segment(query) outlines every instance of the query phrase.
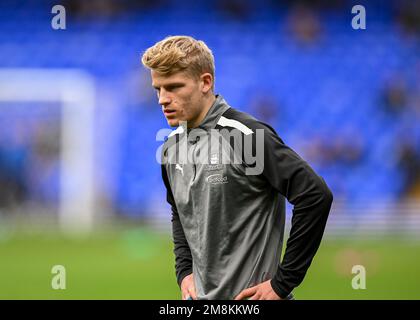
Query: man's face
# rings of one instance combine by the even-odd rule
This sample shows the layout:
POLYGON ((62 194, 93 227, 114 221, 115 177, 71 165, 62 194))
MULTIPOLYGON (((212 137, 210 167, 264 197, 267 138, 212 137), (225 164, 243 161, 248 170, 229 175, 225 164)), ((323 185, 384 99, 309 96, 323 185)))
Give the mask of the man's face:
POLYGON ((187 121, 189 126, 192 124, 199 125, 194 122, 199 116, 202 109, 203 103, 202 84, 200 80, 196 79, 184 72, 179 72, 168 76, 160 74, 152 70, 151 72, 152 84, 157 92, 159 103, 166 118, 168 123, 172 127, 179 126, 181 121, 187 121))

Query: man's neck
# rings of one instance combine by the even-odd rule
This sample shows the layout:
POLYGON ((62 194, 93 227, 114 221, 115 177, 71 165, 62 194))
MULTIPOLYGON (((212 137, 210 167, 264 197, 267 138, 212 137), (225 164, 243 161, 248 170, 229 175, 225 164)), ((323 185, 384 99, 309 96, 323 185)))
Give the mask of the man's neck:
POLYGON ((193 123, 192 122, 190 126, 188 122, 188 128, 192 128, 190 129, 197 127, 203 121, 209 110, 214 103, 216 99, 216 95, 212 94, 204 101, 204 105, 200 114, 193 123))

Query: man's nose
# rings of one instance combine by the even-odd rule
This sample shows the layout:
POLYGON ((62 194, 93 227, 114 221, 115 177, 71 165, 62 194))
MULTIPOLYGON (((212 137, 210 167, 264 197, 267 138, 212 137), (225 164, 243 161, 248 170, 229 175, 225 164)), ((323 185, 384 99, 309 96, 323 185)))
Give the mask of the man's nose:
POLYGON ((159 104, 163 106, 165 106, 169 104, 171 100, 170 99, 166 94, 162 94, 162 92, 159 97, 159 104))

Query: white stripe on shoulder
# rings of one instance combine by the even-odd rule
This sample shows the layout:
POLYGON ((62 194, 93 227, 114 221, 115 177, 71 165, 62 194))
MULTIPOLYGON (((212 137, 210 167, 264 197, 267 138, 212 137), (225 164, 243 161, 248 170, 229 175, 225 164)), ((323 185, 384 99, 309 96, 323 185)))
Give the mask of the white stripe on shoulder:
POLYGON ((180 134, 184 132, 184 130, 183 126, 179 126, 179 127, 171 132, 168 136, 168 138, 174 136, 172 135, 180 134))
POLYGON ((252 130, 240 122, 236 120, 226 118, 226 117, 221 116, 217 124, 224 127, 232 127, 237 129, 244 133, 246 135, 252 134, 253 132, 252 130))

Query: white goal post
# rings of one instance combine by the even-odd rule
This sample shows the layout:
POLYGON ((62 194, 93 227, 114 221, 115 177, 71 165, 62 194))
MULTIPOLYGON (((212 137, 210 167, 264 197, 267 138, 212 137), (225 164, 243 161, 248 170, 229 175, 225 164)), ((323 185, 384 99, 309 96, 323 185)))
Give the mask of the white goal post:
POLYGON ((63 231, 81 233, 89 232, 93 225, 93 218, 95 211, 95 184, 93 171, 94 159, 94 119, 95 97, 95 85, 94 78, 83 70, 71 69, 0 68, 0 103, 15 102, 58 102, 62 108, 61 129, 60 177, 59 223, 63 231))

